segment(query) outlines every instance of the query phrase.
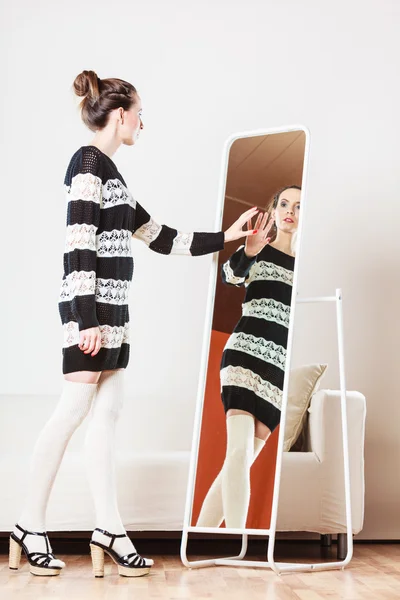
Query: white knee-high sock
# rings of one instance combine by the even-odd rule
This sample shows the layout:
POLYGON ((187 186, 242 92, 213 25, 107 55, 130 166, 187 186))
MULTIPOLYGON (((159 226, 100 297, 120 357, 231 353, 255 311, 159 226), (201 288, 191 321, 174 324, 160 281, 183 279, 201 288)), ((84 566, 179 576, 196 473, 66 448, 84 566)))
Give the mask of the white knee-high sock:
POLYGON ((252 462, 254 447, 255 424, 254 417, 250 415, 235 415, 227 418, 227 452, 222 471, 222 496, 225 524, 227 528, 245 528, 250 496, 250 469, 252 462))
POLYGON ((103 372, 99 380, 97 394, 91 410, 85 442, 85 459, 88 479, 94 503, 96 520, 96 526, 116 534, 125 533, 118 509, 116 489, 115 456, 115 429, 123 404, 123 388, 124 374, 122 370, 103 372))
MULTIPOLYGON (((224 519, 222 497, 222 468, 211 486, 203 503, 196 526, 201 527, 220 527, 224 519)), ((252 464, 254 463, 261 451, 265 445, 265 440, 255 437, 254 440, 254 448, 252 464)))
MULTIPOLYGON (((75 382, 64 380, 62 393, 59 401, 52 415, 39 435, 32 454, 29 481, 23 511, 18 523, 22 527, 30 531, 42 532, 46 530, 46 510, 50 494, 64 454, 71 436, 82 422, 88 413, 98 385, 75 382)), ((28 546, 30 551, 46 552, 44 538, 40 536, 28 536, 25 542, 28 546)), ((14 529, 15 535, 20 538, 22 534, 18 529, 14 529)))
MULTIPOLYGON (((115 456, 115 429, 123 404, 124 384, 124 370, 104 371, 99 380, 97 395, 93 404, 85 442, 85 459, 88 479, 95 507, 96 527, 107 531, 113 534, 126 534, 118 508, 116 481, 115 456)), ((114 540, 113 548, 119 555, 126 555, 137 551, 129 537, 114 540)), ((108 546, 111 541, 109 537, 95 530, 92 539, 108 546)))
POLYGON ((48 500, 65 451, 71 436, 82 422, 88 413, 98 384, 77 383, 65 380, 60 399, 52 415, 41 432, 34 447, 31 462, 30 478, 23 512, 18 522, 23 528, 40 532, 45 531, 45 519, 48 500))
MULTIPOLYGON (((99 381, 97 394, 92 409, 85 441, 85 459, 89 484, 91 491, 95 508, 96 527, 107 531, 113 534, 126 534, 118 508, 116 481, 115 456, 115 435, 116 425, 123 405, 124 389, 124 370, 104 371, 99 381)), ((112 548, 121 556, 135 553, 136 549, 129 537, 115 539, 112 548)), ((92 539, 109 547, 111 538, 97 531, 93 531, 92 539)), ((146 559, 146 565, 151 566, 154 562, 150 559, 146 559)), ((135 558, 131 558, 132 563, 135 558)))

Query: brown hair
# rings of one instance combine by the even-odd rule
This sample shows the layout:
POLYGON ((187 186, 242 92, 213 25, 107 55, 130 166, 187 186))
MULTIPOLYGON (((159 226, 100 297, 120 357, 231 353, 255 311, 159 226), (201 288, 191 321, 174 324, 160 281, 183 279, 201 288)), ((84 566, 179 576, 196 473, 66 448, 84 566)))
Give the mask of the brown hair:
POLYGON ((129 110, 135 102, 137 91, 133 85, 123 80, 115 78, 105 79, 101 80, 94 71, 83 70, 75 79, 73 85, 74 90, 77 96, 84 97, 80 104, 82 120, 89 129, 93 131, 104 128, 107 124, 110 112, 115 109, 121 107, 125 110, 129 110))
MULTIPOLYGON (((265 210, 269 213, 278 206, 279 199, 281 194, 285 191, 289 189, 294 189, 301 190, 301 187, 297 185, 290 185, 283 188, 276 192, 267 206, 265 210)), ((277 236, 277 229, 274 222, 274 225, 269 236, 271 238, 271 242, 275 240, 277 236)))

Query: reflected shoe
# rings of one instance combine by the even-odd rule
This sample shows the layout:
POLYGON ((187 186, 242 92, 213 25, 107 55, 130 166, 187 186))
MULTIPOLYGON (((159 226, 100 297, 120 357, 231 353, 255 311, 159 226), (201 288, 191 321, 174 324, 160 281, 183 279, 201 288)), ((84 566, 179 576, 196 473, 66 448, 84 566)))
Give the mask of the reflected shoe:
POLYGON ((113 548, 114 543, 116 539, 123 538, 129 539, 126 534, 113 534, 101 529, 95 528, 93 536, 97 532, 111 539, 106 545, 92 538, 90 546, 93 568, 95 577, 104 577, 104 553, 107 553, 118 567, 118 571, 121 576, 132 577, 136 577, 143 576, 149 573, 150 569, 155 562, 151 559, 146 559, 140 556, 136 551, 123 556, 117 553, 113 548))
POLYGON ((60 574, 62 569, 65 567, 65 563, 54 556, 46 532, 31 532, 24 529, 17 524, 14 527, 23 534, 19 536, 14 532, 10 533, 9 568, 12 570, 18 570, 20 564, 22 549, 29 563, 31 574, 39 576, 55 576, 60 574), (41 544, 46 551, 47 552, 33 551, 32 546, 38 547, 38 536, 44 538, 41 543, 39 541, 39 548, 41 544), (29 536, 36 536, 36 539, 31 537, 31 550, 29 547, 29 536))

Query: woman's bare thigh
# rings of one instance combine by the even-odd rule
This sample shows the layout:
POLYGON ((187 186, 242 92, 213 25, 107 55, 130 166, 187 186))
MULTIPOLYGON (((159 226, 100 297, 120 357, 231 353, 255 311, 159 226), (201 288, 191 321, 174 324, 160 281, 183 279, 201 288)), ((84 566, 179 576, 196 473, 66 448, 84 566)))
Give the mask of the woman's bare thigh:
POLYGON ((83 383, 98 383, 100 377, 102 372, 80 371, 69 373, 64 375, 64 379, 68 381, 83 383))

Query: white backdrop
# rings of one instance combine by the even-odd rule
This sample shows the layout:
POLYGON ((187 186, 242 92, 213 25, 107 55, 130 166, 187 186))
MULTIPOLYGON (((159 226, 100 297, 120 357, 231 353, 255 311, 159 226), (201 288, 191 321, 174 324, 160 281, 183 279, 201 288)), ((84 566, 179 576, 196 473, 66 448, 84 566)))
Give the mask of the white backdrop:
MULTIPOLYGON (((37 414, 45 396, 56 399, 61 387, 61 330, 57 306, 65 231, 65 208, 62 184, 66 166, 74 151, 94 137, 81 122, 70 86, 82 69, 94 69, 100 77, 120 77, 136 85, 142 98, 145 129, 136 148, 121 147, 113 157, 133 194, 158 221, 183 230, 213 230, 222 150, 225 139, 234 132, 301 122, 311 130, 311 146, 307 208, 300 282, 300 294, 331 294, 336 286, 343 287, 348 387, 365 393, 367 400, 366 478, 366 520, 362 538, 399 538, 400 532, 399 434, 400 404, 397 372, 399 328, 399 203, 400 175, 398 154, 400 90, 398 76, 400 4, 393 0, 284 1, 187 1, 106 2, 102 0, 62 3, 7 2, 1 28, 2 62, 1 135, 2 194, 1 277, 2 336, 0 393, 3 412, 15 408, 19 436, 32 424, 29 412, 17 410, 19 398, 28 398, 28 405, 37 414)), ((131 361, 128 369, 124 429, 130 436, 124 441, 136 449, 183 450, 190 449, 211 257, 191 258, 158 256, 134 240, 135 272, 131 295, 132 335, 131 361)), ((337 388, 334 315, 303 307, 297 310, 295 361, 322 360, 331 363, 324 385, 337 388)), ((39 420, 45 422, 47 408, 39 420)))

